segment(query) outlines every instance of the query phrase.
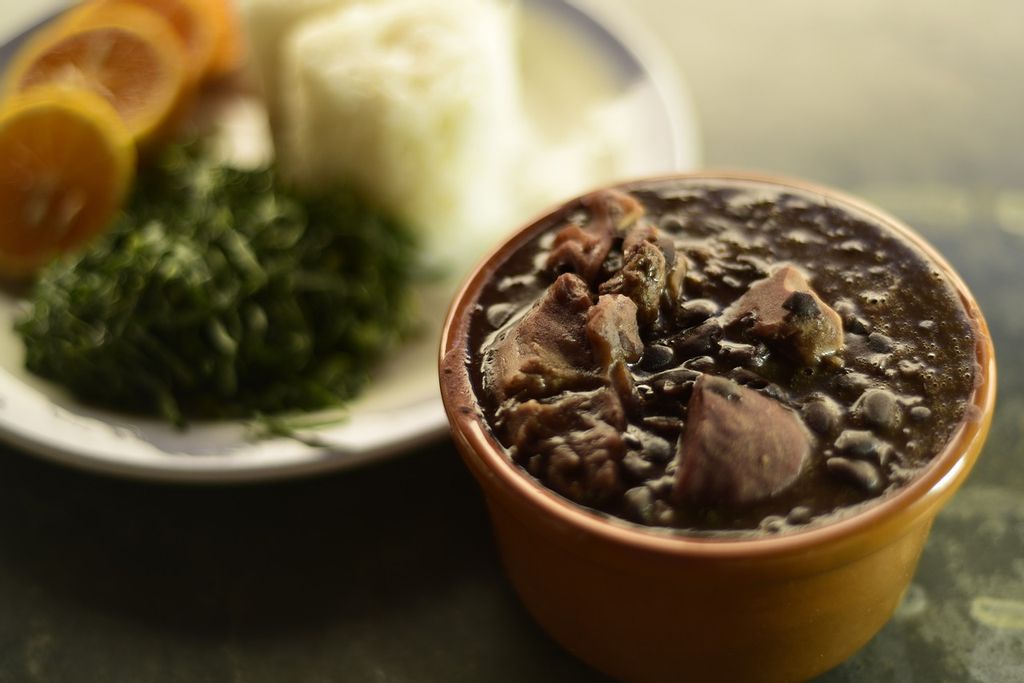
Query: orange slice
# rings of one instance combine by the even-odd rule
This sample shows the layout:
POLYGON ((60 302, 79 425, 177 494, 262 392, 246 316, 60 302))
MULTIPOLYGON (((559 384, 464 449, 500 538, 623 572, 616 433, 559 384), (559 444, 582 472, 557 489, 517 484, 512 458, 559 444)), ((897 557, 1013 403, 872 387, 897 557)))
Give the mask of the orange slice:
POLYGON ((213 58, 217 37, 217 29, 214 25, 210 12, 204 5, 211 0, 99 0, 86 6, 82 9, 91 9, 101 16, 119 15, 127 8, 143 8, 160 16, 172 30, 184 52, 186 72, 190 82, 196 83, 204 78, 213 58))
POLYGON ((156 134, 175 112, 185 86, 185 74, 181 50, 174 35, 162 20, 148 11, 133 8, 115 15, 99 15, 60 22, 42 32, 17 54, 8 75, 7 93, 20 92, 44 85, 53 85, 90 90, 104 97, 120 115, 136 140, 143 141, 156 134))
POLYGON ((134 176, 135 148, 131 135, 115 110, 102 98, 90 92, 57 88, 40 88, 13 98, 0 111, 0 271, 11 276, 26 276, 58 255, 77 248, 105 229, 119 209, 134 176))
POLYGON ((209 77, 216 78, 235 72, 242 66, 245 56, 244 42, 241 33, 237 11, 234 0, 210 0, 205 6, 215 28, 216 39, 212 58, 208 72, 209 77))

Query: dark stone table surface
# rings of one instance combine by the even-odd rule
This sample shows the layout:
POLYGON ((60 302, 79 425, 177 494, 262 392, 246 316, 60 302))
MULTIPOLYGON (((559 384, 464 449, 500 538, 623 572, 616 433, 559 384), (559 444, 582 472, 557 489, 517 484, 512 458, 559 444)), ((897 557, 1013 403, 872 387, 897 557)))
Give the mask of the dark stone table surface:
MULTIPOLYGON (((480 496, 447 438, 378 465, 309 480, 250 486, 193 488, 114 480, 57 467, 6 447, 0 450, 0 681, 145 682, 365 681, 370 682, 577 682, 603 680, 550 642, 523 611, 502 574, 480 496)), ((775 171, 828 183, 874 201, 919 229, 944 252, 979 298, 994 335, 999 360, 999 405, 990 440, 971 478, 936 522, 910 590, 893 620, 860 653, 819 679, 824 682, 1024 682, 1024 268, 1024 4, 1014 0, 861 0, 857 2, 644 0, 631 6, 668 44, 686 74, 700 114, 708 167, 775 171)))

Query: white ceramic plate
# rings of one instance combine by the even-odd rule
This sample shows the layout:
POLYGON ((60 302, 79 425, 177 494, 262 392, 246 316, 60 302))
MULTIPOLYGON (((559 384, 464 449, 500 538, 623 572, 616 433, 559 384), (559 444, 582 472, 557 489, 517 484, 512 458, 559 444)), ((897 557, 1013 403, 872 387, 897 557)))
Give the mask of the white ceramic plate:
MULTIPOLYGON (((303 433, 325 445, 315 447, 290 438, 254 439, 248 425, 238 422, 198 423, 181 432, 164 423, 81 406, 58 388, 27 373, 22 367, 24 351, 10 328, 19 301, 11 295, 0 296, 0 438, 27 451, 66 464, 111 474, 163 481, 222 482, 264 480, 346 468, 383 458, 448 433, 437 387, 436 351, 441 322, 456 283, 449 281, 423 294, 427 328, 375 374, 371 387, 347 409, 347 418, 303 433)), ((699 156, 695 118, 682 79, 653 38, 614 3, 574 0, 524 0, 523 47, 525 95, 530 112, 555 128, 572 124, 557 113, 614 101, 620 120, 628 123, 628 139, 634 152, 621 171, 624 177, 695 168, 699 156)), ((8 60, 16 40, 0 48, 0 64, 8 60)), ((311 422, 331 417, 311 415, 311 422)))

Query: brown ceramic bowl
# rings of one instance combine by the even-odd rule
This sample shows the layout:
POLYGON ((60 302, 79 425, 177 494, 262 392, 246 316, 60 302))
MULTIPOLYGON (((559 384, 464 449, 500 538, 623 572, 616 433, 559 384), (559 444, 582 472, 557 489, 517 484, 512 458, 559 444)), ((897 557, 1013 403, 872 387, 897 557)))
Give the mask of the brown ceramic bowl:
POLYGON ((854 653, 875 635, 892 614, 911 579, 934 518, 969 473, 981 449, 990 425, 995 399, 994 352, 985 322, 972 295, 943 258, 913 231, 878 210, 832 190, 796 181, 743 174, 707 174, 680 175, 678 178, 753 180, 816 193, 839 205, 866 212, 920 248, 941 267, 961 297, 976 328, 980 379, 965 420, 946 447, 909 483, 856 514, 836 522, 799 532, 744 540, 687 537, 622 523, 568 501, 528 476, 510 460, 481 415, 466 366, 469 317, 484 284, 505 258, 550 221, 548 215, 514 234, 475 270, 453 303, 441 340, 441 392, 457 448, 484 492, 507 573, 528 610, 554 639, 593 667, 624 681, 800 681, 830 669, 854 653))

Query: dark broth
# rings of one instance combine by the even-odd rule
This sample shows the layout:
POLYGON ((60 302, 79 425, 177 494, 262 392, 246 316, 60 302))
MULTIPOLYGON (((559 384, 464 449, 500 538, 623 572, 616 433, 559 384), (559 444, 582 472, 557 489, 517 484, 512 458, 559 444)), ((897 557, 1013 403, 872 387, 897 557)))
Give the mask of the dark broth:
MULTIPOLYGON (((960 423, 977 377, 974 328, 957 294, 938 266, 915 246, 862 212, 827 202, 810 193, 746 181, 683 180, 640 183, 627 189, 647 209, 645 218, 673 242, 676 257, 689 263, 682 287, 685 315, 665 316, 639 327, 645 353, 628 370, 642 400, 642 410, 627 414, 626 449, 615 462, 616 494, 590 507, 636 523, 697 533, 776 532, 822 523, 905 484, 944 447, 960 423), (672 367, 725 377, 775 399, 801 416, 813 437, 811 455, 793 484, 773 496, 750 504, 682 503, 671 495, 677 445, 687 420, 687 388, 651 380, 672 367), (819 297, 841 315, 844 347, 826 362, 805 366, 736 332, 726 331, 710 350, 700 349, 688 358, 668 341, 716 316, 781 264, 795 264, 807 275, 819 297), (870 486, 835 463, 853 432, 885 456, 874 459, 877 478, 870 486), (873 395, 884 416, 864 415, 865 392, 873 395)), ((584 226, 589 219, 585 206, 577 202, 552 217, 500 266, 482 292, 470 327, 471 375, 481 406, 498 440, 509 447, 498 398, 484 386, 487 350, 545 291, 560 272, 545 266, 554 236, 569 220, 584 226)), ((543 468, 531 466, 531 454, 512 450, 514 459, 546 484, 543 468)), ((623 258, 621 236, 606 259, 605 280, 623 258)))

